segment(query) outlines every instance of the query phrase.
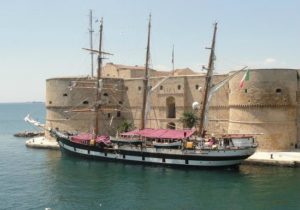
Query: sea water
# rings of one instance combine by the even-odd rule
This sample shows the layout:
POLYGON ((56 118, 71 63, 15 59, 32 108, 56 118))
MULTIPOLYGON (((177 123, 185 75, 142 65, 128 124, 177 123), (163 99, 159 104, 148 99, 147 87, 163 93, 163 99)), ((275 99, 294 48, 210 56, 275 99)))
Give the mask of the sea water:
POLYGON ((44 209, 49 208, 53 210, 90 209, 203 209, 228 209, 232 210, 245 209, 300 209, 300 168, 294 168, 246 166, 241 166, 237 169, 205 170, 192 170, 136 165, 99 161, 92 161, 63 155, 60 151, 40 149, 32 149, 25 146, 26 139, 13 137, 14 133, 27 130, 34 130, 34 128, 24 122, 23 118, 29 113, 36 119, 45 122, 45 109, 43 103, 21 103, 19 104, 0 104, 0 209, 44 209))

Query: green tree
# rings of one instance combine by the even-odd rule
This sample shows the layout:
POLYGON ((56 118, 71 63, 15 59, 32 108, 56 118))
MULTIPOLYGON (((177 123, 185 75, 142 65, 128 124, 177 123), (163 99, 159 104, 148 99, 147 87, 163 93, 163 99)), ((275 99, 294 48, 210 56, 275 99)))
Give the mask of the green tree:
POLYGON ((121 133, 124 132, 128 132, 129 130, 133 128, 133 123, 126 120, 125 120, 118 126, 117 130, 121 133))
POLYGON ((183 123, 184 127, 186 127, 190 128, 194 127, 199 120, 200 119, 196 116, 195 112, 191 111, 184 111, 181 118, 180 117, 180 121, 183 123))

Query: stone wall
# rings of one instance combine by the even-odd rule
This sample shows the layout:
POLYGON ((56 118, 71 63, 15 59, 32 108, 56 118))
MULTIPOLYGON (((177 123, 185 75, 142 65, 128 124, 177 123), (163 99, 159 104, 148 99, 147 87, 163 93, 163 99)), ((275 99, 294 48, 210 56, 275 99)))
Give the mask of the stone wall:
MULTIPOLYGON (((290 69, 251 69, 250 74, 250 80, 245 82, 244 88, 239 88, 239 83, 245 72, 240 73, 221 88, 212 98, 208 118, 208 132, 216 135, 227 133, 236 133, 257 134, 257 139, 259 143, 259 150, 288 150, 294 148, 300 138, 300 92, 298 71, 290 69)), ((94 120, 94 113, 90 111, 95 103, 96 94, 95 87, 95 79, 73 77, 75 78, 55 78, 46 80, 46 102, 47 114, 46 123, 47 127, 56 127, 62 130, 77 130, 83 132, 89 132, 93 128, 94 120)), ((148 114, 146 127, 157 128, 166 128, 172 124, 177 128, 183 128, 180 118, 185 110, 192 110, 192 103, 196 101, 202 106, 205 79, 205 75, 187 75, 170 77, 158 86, 151 95, 151 108, 148 114), (169 115, 172 108, 171 103, 175 103, 174 115, 169 115)), ((117 128, 125 119, 133 122, 136 128, 140 128, 141 120, 141 107, 143 95, 143 80, 139 78, 118 79, 112 77, 120 75, 112 65, 109 77, 103 79, 103 88, 101 97, 102 109, 99 113, 100 121, 100 132, 115 135, 117 128)), ((161 81, 163 77, 151 77, 149 85, 154 87, 161 81)), ((216 75, 213 79, 214 84, 223 80, 228 75, 216 75)), ((196 114, 200 116, 199 110, 196 114)))

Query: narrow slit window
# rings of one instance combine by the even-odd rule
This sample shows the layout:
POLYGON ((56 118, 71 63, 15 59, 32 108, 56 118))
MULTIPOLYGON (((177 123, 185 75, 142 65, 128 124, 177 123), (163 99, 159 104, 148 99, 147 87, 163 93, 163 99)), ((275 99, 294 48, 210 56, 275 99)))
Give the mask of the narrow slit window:
POLYGON ((117 117, 121 117, 121 112, 119 111, 117 111, 117 117))

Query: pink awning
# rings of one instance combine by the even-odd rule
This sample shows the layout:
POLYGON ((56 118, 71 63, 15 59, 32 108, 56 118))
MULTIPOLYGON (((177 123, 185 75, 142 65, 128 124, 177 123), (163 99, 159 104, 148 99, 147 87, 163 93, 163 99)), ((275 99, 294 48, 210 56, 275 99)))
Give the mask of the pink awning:
MULTIPOLYGON (((87 141, 89 142, 92 138, 93 140, 93 134, 87 133, 82 133, 71 137, 71 141, 78 143, 83 143, 87 141)), ((108 144, 110 143, 110 139, 109 136, 103 135, 101 136, 97 136, 96 141, 98 143, 103 143, 108 144)))
POLYGON ((98 143, 102 143, 109 144, 111 143, 110 138, 110 137, 106 135, 101 135, 103 136, 99 136, 96 138, 96 142, 98 143))
POLYGON ((195 131, 196 130, 181 130, 163 129, 145 129, 141 130, 136 130, 120 134, 123 136, 138 135, 142 137, 151 138, 171 139, 182 139, 190 137, 195 131))
POLYGON ((71 137, 71 140, 75 142, 80 143, 83 141, 88 141, 92 139, 93 135, 89 133, 82 133, 71 137))

